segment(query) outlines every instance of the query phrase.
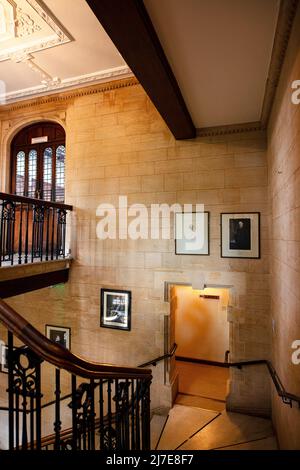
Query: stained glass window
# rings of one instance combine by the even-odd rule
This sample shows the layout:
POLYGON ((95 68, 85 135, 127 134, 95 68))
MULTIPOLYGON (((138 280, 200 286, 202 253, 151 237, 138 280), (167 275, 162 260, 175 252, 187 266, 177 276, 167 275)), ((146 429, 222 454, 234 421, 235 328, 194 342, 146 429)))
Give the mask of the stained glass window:
POLYGON ((25 152, 23 151, 19 151, 16 158, 16 194, 20 196, 24 196, 25 192, 25 152))
POLYGON ((12 152, 11 165, 12 170, 11 177, 11 192, 18 195, 33 198, 40 198, 50 201, 64 202, 65 190, 65 162, 66 158, 65 135, 65 131, 59 124, 51 122, 39 122, 26 127, 19 132, 14 138, 11 145, 11 154, 12 152))
POLYGON ((53 162, 52 158, 53 152, 51 147, 49 147, 44 150, 43 171, 43 199, 46 200, 51 201, 52 199, 52 172, 53 162))
POLYGON ((62 202, 64 201, 65 189, 65 147, 64 145, 60 145, 56 150, 56 168, 55 185, 55 189, 56 201, 62 202))
POLYGON ((37 183, 37 151, 34 149, 29 152, 28 165, 28 197, 32 198, 36 197, 37 183))

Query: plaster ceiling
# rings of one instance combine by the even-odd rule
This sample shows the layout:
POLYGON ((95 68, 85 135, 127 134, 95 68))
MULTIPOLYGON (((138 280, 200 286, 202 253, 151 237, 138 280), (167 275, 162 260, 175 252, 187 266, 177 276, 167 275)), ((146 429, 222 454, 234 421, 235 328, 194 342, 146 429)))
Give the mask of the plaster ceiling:
POLYGON ((143 0, 155 28, 165 53, 174 73, 196 128, 260 121, 260 119, 279 9, 279 0, 143 0))
POLYGON ((43 94, 48 94, 62 89, 76 87, 100 82, 131 75, 130 71, 123 59, 84 0, 8 0, 0 0, 0 103, 5 103, 43 94))

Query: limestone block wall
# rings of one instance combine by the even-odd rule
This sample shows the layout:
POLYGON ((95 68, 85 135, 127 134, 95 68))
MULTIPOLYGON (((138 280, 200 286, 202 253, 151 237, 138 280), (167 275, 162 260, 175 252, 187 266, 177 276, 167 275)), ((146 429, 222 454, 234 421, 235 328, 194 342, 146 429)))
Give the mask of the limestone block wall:
MULTIPOLYGON (((269 286, 269 246, 268 237, 269 211, 267 189, 266 141, 263 135, 250 133, 211 138, 198 138, 187 141, 176 141, 144 91, 135 79, 75 92, 12 106, 0 111, 1 129, 2 189, 7 189, 9 143, 14 133, 26 123, 43 119, 52 119, 64 124, 67 136, 66 203, 74 205, 74 213, 69 223, 71 230, 70 244, 74 260, 69 283, 63 287, 56 287, 11 299, 10 303, 43 332, 45 323, 70 326, 72 330, 72 350, 90 360, 117 364, 136 365, 163 354, 166 346, 166 317, 170 312, 170 304, 164 300, 164 282, 186 282, 196 286, 198 280, 204 276, 213 283, 231 284, 236 290, 236 300, 230 313, 231 349, 231 360, 268 358, 270 349, 269 286), (98 240, 96 234, 96 209, 100 203, 118 204, 118 195, 127 195, 129 204, 142 203, 148 206, 153 203, 203 203, 211 215, 210 256, 175 256, 174 240, 98 240), (262 259, 221 259, 220 254, 220 212, 261 212, 262 259), (128 332, 100 328, 100 287, 132 290, 132 330, 128 332)), ((231 393, 228 402, 229 408, 258 413, 268 413, 270 407, 269 380, 263 370, 246 370, 232 373, 231 393)), ((153 368, 152 407, 171 406, 171 392, 169 384, 165 384, 164 364, 153 368)))
MULTIPOLYGON (((300 366, 292 363, 292 343, 296 340, 300 340, 300 295, 299 291, 300 281, 300 112, 300 105, 292 104, 292 84, 294 80, 300 80, 300 7, 298 12, 296 17, 278 90, 269 131, 269 166, 270 194, 272 215, 271 220, 271 246, 272 250, 271 279, 272 316, 273 324, 272 345, 274 365, 281 379, 288 391, 296 395, 300 395, 300 366)), ((281 449, 300 449, 300 411, 297 407, 291 408, 283 404, 279 398, 273 392, 273 417, 281 449)))

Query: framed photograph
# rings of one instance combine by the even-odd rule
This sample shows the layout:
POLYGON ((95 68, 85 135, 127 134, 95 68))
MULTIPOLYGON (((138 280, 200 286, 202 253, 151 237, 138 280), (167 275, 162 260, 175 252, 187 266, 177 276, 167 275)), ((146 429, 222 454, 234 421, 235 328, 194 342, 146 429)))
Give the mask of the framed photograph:
POLYGON ((0 343, 0 352, 1 364, 0 368, 1 372, 6 373, 8 373, 8 346, 3 343, 0 343))
POLYGON ((66 349, 70 349, 71 345, 71 329, 67 327, 63 327, 50 325, 46 325, 46 337, 52 341, 59 344, 60 345, 66 349))
POLYGON ((209 212, 190 213, 184 212, 184 213, 175 213, 175 255, 209 255, 209 212))
POLYGON ((260 215, 259 211, 254 213, 221 213, 221 257, 236 258, 260 258, 260 215))
POLYGON ((118 290, 108 289, 101 289, 101 313, 100 326, 102 327, 111 328, 130 331, 131 327, 131 292, 129 291, 118 290))

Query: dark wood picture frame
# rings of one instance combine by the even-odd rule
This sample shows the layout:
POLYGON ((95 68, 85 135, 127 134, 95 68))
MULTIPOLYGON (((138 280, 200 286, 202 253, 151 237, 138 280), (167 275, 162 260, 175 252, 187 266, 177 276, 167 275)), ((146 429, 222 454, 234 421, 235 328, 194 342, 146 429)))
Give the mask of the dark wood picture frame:
POLYGON ((100 299, 101 310, 100 315, 100 326, 104 328, 119 329, 117 330, 131 331, 131 304, 132 298, 131 291, 118 289, 111 289, 101 288, 100 299), (108 312, 115 314, 113 315, 108 315, 108 312), (115 296, 115 302, 113 298, 113 297, 115 296), (123 298, 124 302, 120 300, 123 298), (115 307, 113 304, 115 303, 115 307))
POLYGON ((186 212, 175 213, 175 219, 174 224, 175 222, 175 228, 174 232, 175 236, 175 255, 182 256, 190 255, 191 256, 209 256, 210 254, 210 213, 209 211, 205 211, 202 213, 207 214, 207 252, 205 253, 196 253, 188 252, 184 253, 182 252, 178 252, 178 242, 176 236, 176 218, 178 214, 184 215, 185 214, 196 214, 196 212, 186 212))
POLYGON ((56 325, 47 325, 49 324, 45 325, 45 334, 48 339, 52 341, 57 343, 63 347, 69 350, 71 349, 71 328, 69 327, 60 326, 56 325), (57 341, 52 339, 51 336, 51 330, 55 331, 56 330, 57 332, 64 333, 64 332, 68 334, 66 342, 66 345, 62 344, 62 341, 57 341))
MULTIPOLYGON (((220 246, 221 254, 221 258, 251 259, 261 259, 261 212, 228 212, 220 214, 220 236, 221 242, 220 246), (254 241, 254 248, 251 250, 254 251, 254 256, 250 255, 251 249, 239 248, 241 249, 233 249, 228 246, 230 243, 230 229, 227 224, 225 229, 225 223, 224 216, 228 216, 228 222, 233 219, 237 220, 242 219, 247 219, 246 216, 250 216, 250 220, 254 215, 256 219, 256 238, 254 241), (229 235, 227 240, 224 236, 224 230, 226 229, 229 235), (230 220, 229 216, 233 216, 230 220), (226 254, 226 249, 229 254, 226 254)), ((250 243, 253 247, 253 240, 250 233, 247 237, 250 237, 250 243)))

